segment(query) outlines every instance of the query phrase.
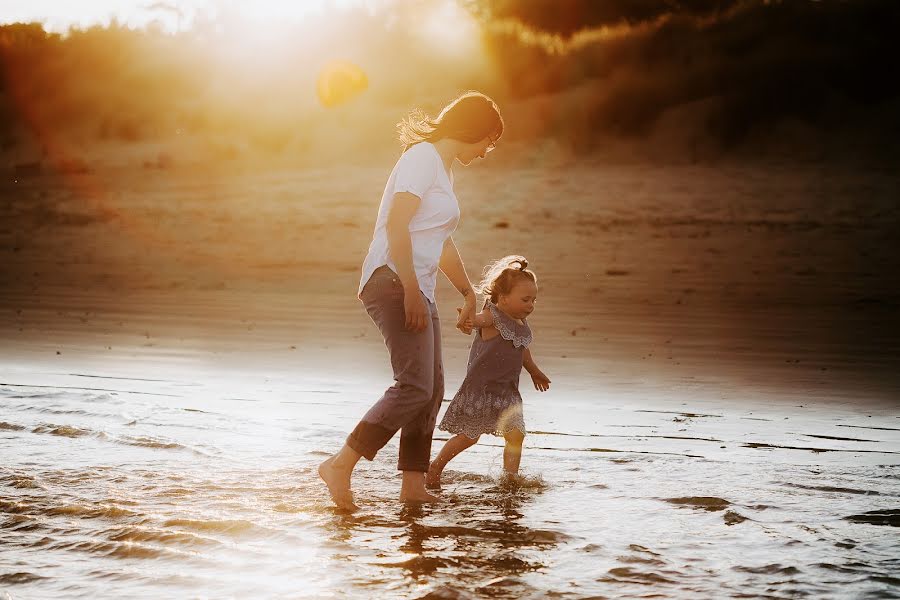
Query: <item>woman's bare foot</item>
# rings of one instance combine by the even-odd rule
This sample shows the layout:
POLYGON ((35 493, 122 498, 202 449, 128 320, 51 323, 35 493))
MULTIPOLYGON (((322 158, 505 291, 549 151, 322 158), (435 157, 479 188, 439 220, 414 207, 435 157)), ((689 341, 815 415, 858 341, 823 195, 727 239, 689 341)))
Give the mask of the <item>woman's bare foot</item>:
POLYGON ((403 502, 428 503, 441 502, 440 498, 431 494, 426 491, 425 477, 425 473, 414 471, 404 471, 401 485, 400 500, 403 502))
POLYGON ((442 501, 440 497, 431 494, 423 490, 418 491, 411 491, 409 492, 401 491, 400 498, 400 502, 421 503, 438 503, 442 501))
POLYGON ((337 508, 344 510, 353 511, 359 508, 353 501, 353 496, 350 487, 350 480, 352 473, 352 467, 349 469, 340 467, 335 465, 338 455, 333 455, 318 466, 318 473, 320 477, 326 484, 330 495, 337 508))

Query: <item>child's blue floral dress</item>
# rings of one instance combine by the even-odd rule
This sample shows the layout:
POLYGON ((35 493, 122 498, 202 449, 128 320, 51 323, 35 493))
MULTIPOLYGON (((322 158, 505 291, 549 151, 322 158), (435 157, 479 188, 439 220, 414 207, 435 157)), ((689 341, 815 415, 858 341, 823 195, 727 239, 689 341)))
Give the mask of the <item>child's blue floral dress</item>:
POLYGON ((489 340, 482 339, 481 330, 477 330, 470 350, 466 376, 458 391, 450 403, 439 426, 441 430, 475 439, 485 433, 501 436, 514 429, 526 433, 518 384, 523 364, 524 351, 532 341, 532 333, 525 319, 521 324, 508 316, 487 299, 484 306, 492 313, 495 328, 500 333, 489 340))

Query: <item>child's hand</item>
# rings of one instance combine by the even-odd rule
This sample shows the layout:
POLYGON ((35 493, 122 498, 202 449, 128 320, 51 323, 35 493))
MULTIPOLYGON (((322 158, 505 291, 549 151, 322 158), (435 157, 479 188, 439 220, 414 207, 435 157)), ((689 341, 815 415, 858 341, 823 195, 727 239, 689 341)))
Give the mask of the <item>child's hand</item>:
POLYGON ((535 389, 539 391, 546 391, 549 389, 551 381, 549 379, 543 372, 537 369, 530 373, 534 384, 535 389))
MULTIPOLYGON (((458 320, 456 326, 462 332, 467 335, 471 334, 473 327, 473 322, 470 315, 468 318, 464 318, 463 313, 463 308, 457 308, 458 316, 458 320)), ((471 315, 471 311, 467 310, 467 314, 471 315)))

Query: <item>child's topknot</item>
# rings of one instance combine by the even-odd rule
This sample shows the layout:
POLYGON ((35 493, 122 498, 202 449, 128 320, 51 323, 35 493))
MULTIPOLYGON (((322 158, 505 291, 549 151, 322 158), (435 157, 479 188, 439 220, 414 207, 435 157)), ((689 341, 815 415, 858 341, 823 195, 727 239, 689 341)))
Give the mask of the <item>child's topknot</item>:
POLYGON ((528 261, 524 256, 516 255, 509 255, 487 265, 484 270, 481 281, 473 288, 479 293, 489 296, 492 303, 496 304, 500 296, 510 293, 514 285, 519 281, 526 279, 536 283, 537 279, 535 274, 527 269, 528 261))

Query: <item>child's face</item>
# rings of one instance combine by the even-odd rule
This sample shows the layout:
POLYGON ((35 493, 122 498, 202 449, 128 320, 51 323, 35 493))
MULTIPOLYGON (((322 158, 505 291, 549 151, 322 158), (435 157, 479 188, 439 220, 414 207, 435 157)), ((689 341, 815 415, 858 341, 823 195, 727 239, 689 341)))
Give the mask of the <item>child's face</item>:
POLYGON ((535 283, 526 279, 522 279, 515 284, 508 294, 501 294, 498 298, 497 306, 504 312, 515 319, 523 319, 533 312, 537 294, 537 287, 535 283))

